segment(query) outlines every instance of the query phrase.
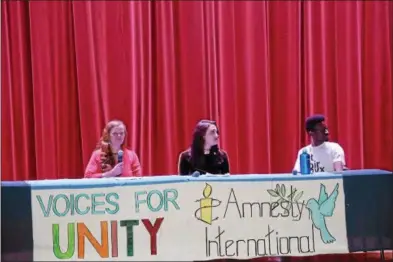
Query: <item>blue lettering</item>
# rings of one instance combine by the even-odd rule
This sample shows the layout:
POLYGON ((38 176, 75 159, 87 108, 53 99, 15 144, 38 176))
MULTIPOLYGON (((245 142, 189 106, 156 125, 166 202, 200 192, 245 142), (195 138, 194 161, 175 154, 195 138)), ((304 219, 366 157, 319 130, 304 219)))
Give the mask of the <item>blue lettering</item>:
POLYGON ((46 202, 44 199, 47 198, 37 194, 36 198, 44 217, 48 217, 52 215, 59 217, 79 215, 85 215, 89 213, 96 215, 110 214, 111 215, 118 213, 120 208, 117 200, 119 200, 119 194, 112 192, 107 194, 103 193, 88 194, 84 193, 76 194, 68 194, 49 195, 46 202))
POLYGON ((162 210, 167 211, 169 210, 169 203, 171 203, 173 207, 177 210, 181 209, 180 208, 177 202, 178 196, 178 191, 175 189, 166 189, 162 191, 157 190, 153 190, 148 192, 144 191, 135 192, 135 209, 138 214, 141 208, 141 204, 146 204, 149 210, 153 212, 157 212, 162 210))
POLYGON ((169 207, 168 202, 171 202, 173 206, 174 206, 176 210, 179 210, 180 208, 176 201, 178 196, 178 191, 175 189, 165 189, 164 192, 164 199, 165 197, 164 206, 164 210, 167 211, 169 210, 169 207))
POLYGON ((78 194, 75 198, 75 209, 76 213, 80 215, 84 215, 88 213, 90 211, 90 207, 88 205, 84 211, 82 211, 79 207, 79 199, 82 198, 82 197, 87 199, 88 200, 90 199, 88 195, 84 193, 80 194, 78 194))
POLYGON ((119 195, 116 193, 110 193, 106 195, 106 202, 113 207, 114 207, 114 210, 112 210, 108 207, 105 209, 107 213, 112 215, 116 214, 119 210, 119 204, 115 201, 111 200, 111 196, 112 197, 116 200, 120 199, 119 198, 119 195))
POLYGON ((96 194, 92 194, 92 214, 95 215, 101 214, 101 215, 105 214, 105 211, 103 210, 97 210, 95 209, 99 206, 105 205, 105 202, 96 200, 96 197, 103 197, 106 195, 103 193, 98 193, 96 194))
POLYGON ((71 194, 70 197, 70 209, 71 215, 72 217, 75 213, 75 198, 74 194, 71 194))
POLYGON ((36 196, 37 201, 38 200, 41 210, 44 215, 44 217, 49 217, 50 215, 50 211, 52 207, 53 197, 53 195, 50 195, 48 200, 47 207, 45 207, 45 206, 41 197, 41 196, 37 195, 39 196, 36 196))
POLYGON ((153 190, 149 192, 147 196, 147 202, 148 206, 151 211, 156 212, 161 210, 163 206, 163 196, 161 192, 157 190, 153 190), (155 207, 153 207, 151 199, 154 194, 158 195, 159 199, 158 200, 158 205, 155 207))
POLYGON ((142 203, 146 203, 147 201, 145 199, 141 200, 139 198, 140 195, 146 195, 147 193, 147 191, 141 191, 139 192, 135 192, 135 204, 136 212, 139 213, 140 211, 140 204, 142 203))
POLYGON ((60 194, 56 196, 53 201, 53 211, 56 216, 61 217, 65 216, 69 211, 70 209, 70 201, 68 197, 64 194, 60 194), (61 214, 58 209, 58 205, 57 203, 59 199, 64 199, 65 203, 65 208, 63 212, 61 214))

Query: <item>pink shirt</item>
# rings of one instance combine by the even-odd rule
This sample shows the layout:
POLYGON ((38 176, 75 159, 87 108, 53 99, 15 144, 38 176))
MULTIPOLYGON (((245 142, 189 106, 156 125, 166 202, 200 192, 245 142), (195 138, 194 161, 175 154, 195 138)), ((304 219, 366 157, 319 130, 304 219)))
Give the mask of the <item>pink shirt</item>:
MULTIPOLYGON (((123 171, 120 177, 124 177, 141 176, 141 168, 138 156, 132 150, 124 149, 123 163, 123 171)), ((84 178, 102 178, 101 161, 100 157, 101 155, 101 150, 99 149, 93 152, 85 171, 84 178)))

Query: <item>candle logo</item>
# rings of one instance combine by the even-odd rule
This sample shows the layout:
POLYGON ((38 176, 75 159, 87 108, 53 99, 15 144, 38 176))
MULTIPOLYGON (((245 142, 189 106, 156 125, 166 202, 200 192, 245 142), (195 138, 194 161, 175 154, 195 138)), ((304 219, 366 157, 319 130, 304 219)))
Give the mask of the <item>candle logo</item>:
POLYGON ((213 224, 211 223, 219 218, 217 217, 213 218, 213 209, 214 207, 218 207, 221 203, 221 201, 217 199, 211 198, 212 193, 213 189, 212 186, 206 183, 206 185, 203 191, 203 198, 197 200, 195 201, 200 203, 199 207, 195 212, 195 216, 197 219, 210 225, 213 224))

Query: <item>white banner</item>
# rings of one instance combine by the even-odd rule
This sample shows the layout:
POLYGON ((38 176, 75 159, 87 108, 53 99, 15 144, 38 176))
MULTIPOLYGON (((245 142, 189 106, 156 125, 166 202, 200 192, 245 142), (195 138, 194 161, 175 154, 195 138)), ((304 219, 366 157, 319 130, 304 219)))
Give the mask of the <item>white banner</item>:
POLYGON ((272 182, 261 181, 239 182, 232 181, 212 182, 190 182, 78 189, 70 189, 32 190, 32 202, 34 245, 34 261, 72 260, 131 261, 182 261, 220 259, 224 258, 245 259, 266 256, 306 256, 324 254, 348 253, 346 232, 345 205, 342 179, 272 182))

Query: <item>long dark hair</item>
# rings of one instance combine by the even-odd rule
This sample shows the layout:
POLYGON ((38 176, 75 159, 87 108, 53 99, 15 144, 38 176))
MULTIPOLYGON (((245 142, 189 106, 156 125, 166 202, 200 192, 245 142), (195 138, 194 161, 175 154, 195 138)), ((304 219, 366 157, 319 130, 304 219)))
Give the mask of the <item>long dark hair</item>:
MULTIPOLYGON (((199 168, 203 168, 205 164, 204 151, 205 139, 204 137, 210 125, 216 126, 218 133, 218 128, 215 121, 207 120, 200 120, 194 129, 192 142, 190 148, 190 162, 194 168, 198 169, 199 168)), ((219 149, 218 145, 216 145, 211 147, 210 154, 213 154, 217 156, 216 163, 218 164, 222 162, 223 160, 221 152, 219 149)))

